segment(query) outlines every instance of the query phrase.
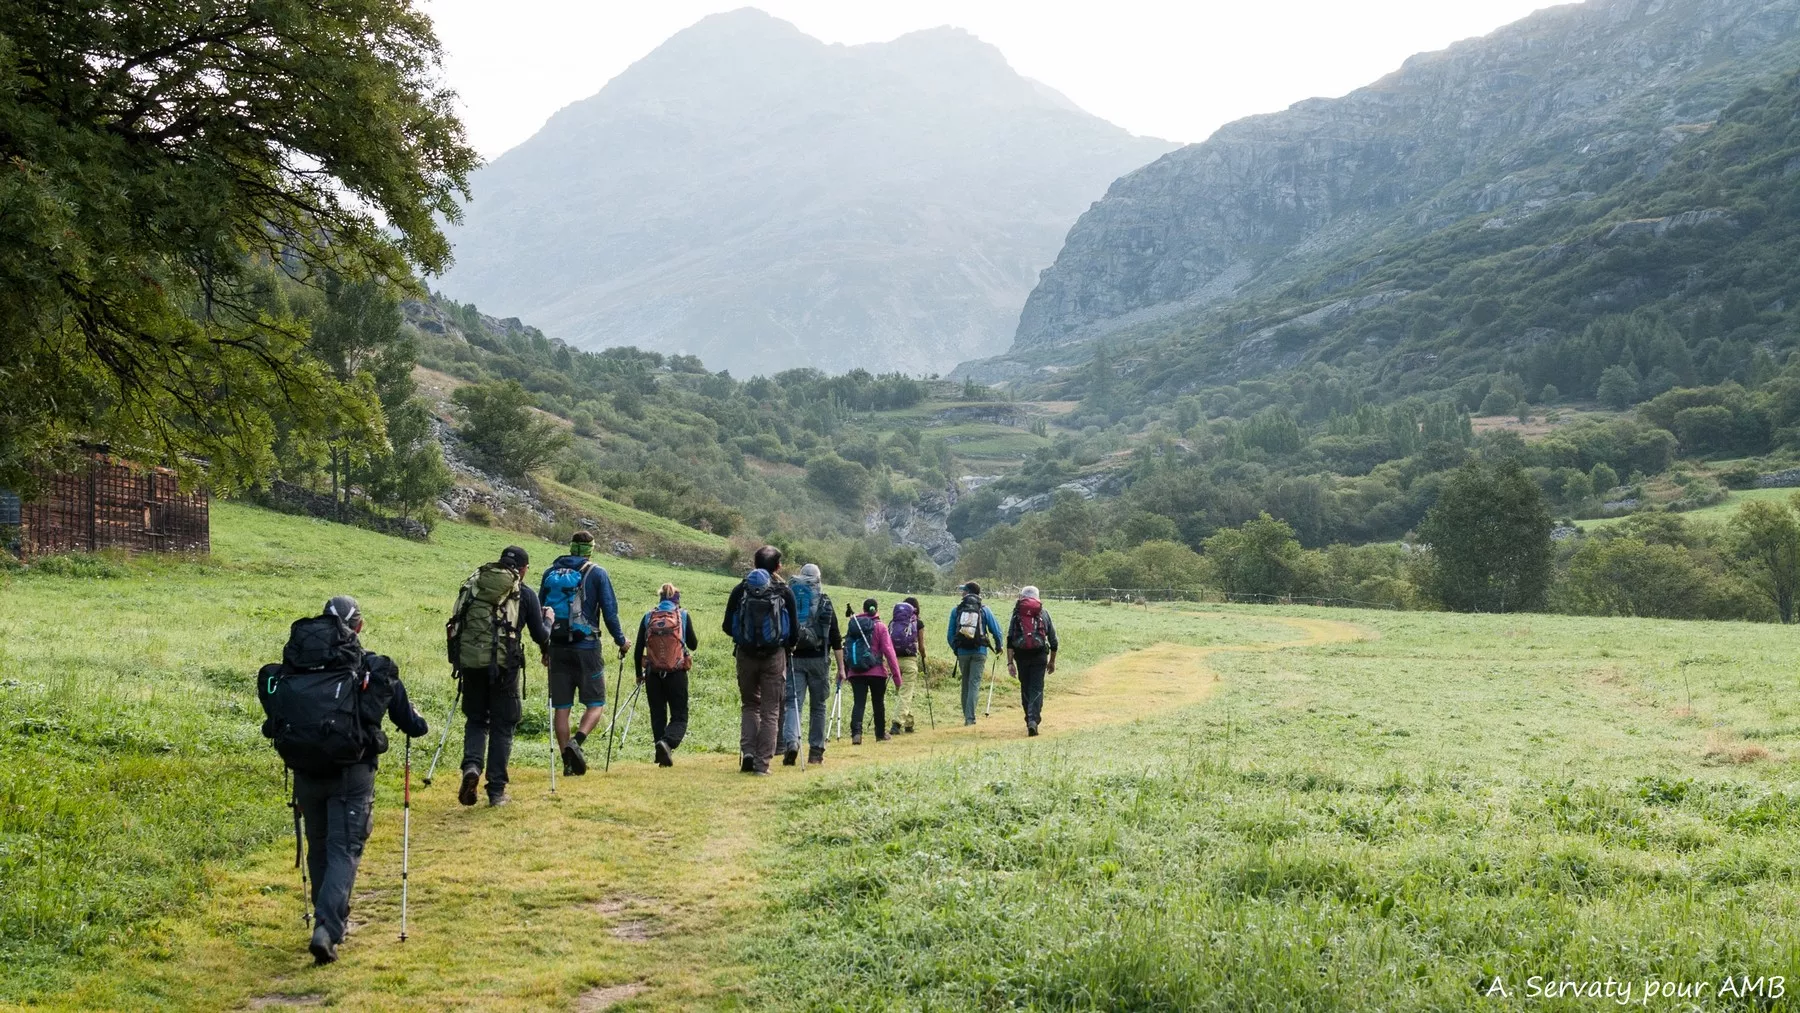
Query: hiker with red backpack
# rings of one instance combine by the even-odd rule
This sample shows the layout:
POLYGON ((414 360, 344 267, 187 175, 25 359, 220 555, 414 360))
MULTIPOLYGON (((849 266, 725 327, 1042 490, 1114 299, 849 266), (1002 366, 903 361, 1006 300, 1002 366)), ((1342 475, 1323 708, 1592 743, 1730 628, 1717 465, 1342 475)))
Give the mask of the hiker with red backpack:
POLYGON ((886 725, 885 700, 887 681, 891 679, 897 691, 903 686, 903 679, 888 628, 879 618, 877 601, 872 598, 864 600, 862 613, 851 617, 844 632, 844 670, 853 691, 854 699, 851 721, 851 744, 861 745, 865 704, 873 697, 873 725, 877 741, 889 741, 890 734, 886 725))
POLYGON ((971 580, 962 586, 963 598, 950 614, 946 639, 954 652, 961 686, 962 705, 966 726, 975 725, 982 680, 990 646, 997 647, 1003 643, 1001 632, 991 611, 982 603, 979 583, 971 580))
POLYGON ((661 586, 659 604, 644 616, 640 623, 634 656, 637 681, 644 686, 654 742, 655 760, 659 766, 673 767, 672 753, 684 739, 688 721, 689 695, 688 676, 692 666, 692 653, 699 647, 689 612, 680 607, 680 590, 670 583, 661 586))
POLYGON ((740 771, 747 774, 768 776, 778 737, 789 655, 796 645, 797 628, 793 618, 798 610, 793 591, 778 577, 782 553, 777 547, 764 545, 753 556, 754 567, 729 595, 721 630, 732 638, 741 706, 740 731, 740 771))
POLYGON ((308 884, 313 926, 309 949, 318 965, 334 962, 345 936, 356 874, 371 827, 376 773, 380 755, 390 748, 381 723, 384 716, 410 739, 427 734, 427 723, 411 705, 397 666, 390 658, 364 651, 359 638, 365 622, 355 599, 345 594, 328 600, 321 615, 293 622, 281 663, 264 666, 258 674, 258 696, 267 717, 262 728, 294 775, 292 803, 296 834, 296 864, 301 860, 299 837, 305 830, 304 879, 308 884))
POLYGON ((918 598, 909 596, 894 606, 888 629, 901 672, 904 687, 900 692, 900 718, 891 725, 890 734, 915 732, 915 722, 912 702, 916 686, 922 684, 926 668, 925 643, 922 633, 922 620, 918 598))
POLYGON ((595 537, 584 529, 573 534, 568 553, 554 560, 542 578, 539 591, 540 602, 551 614, 548 685, 554 735, 566 777, 586 774, 585 741, 600 722, 606 701, 605 661, 598 630, 603 620, 623 660, 632 644, 623 637, 614 590, 606 570, 591 560, 595 537), (570 711, 578 695, 585 711, 572 735, 570 725, 570 711))
POLYGON ((1006 641, 1006 658, 1008 670, 1019 682, 1028 736, 1038 736, 1046 676, 1055 672, 1058 641, 1051 616, 1043 607, 1038 588, 1026 585, 1022 590, 1009 623, 1006 641))
POLYGON ((796 644, 789 657, 779 737, 784 766, 793 766, 799 757, 800 710, 803 699, 808 703, 808 746, 807 765, 823 764, 825 754, 827 709, 831 688, 831 659, 836 656, 838 672, 844 671, 841 632, 830 596, 822 589, 822 574, 817 564, 809 563, 802 567, 790 586, 796 601, 796 644))

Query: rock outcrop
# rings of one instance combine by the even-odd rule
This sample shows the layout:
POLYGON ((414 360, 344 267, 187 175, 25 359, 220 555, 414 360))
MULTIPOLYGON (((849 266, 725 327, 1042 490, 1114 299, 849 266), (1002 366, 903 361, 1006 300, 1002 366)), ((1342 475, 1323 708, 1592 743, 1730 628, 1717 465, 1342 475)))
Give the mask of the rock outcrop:
POLYGON ((449 229, 457 260, 442 282, 444 293, 501 315, 525 315, 548 334, 587 349, 624 345, 700 356, 709 367, 744 376, 798 366, 943 372, 961 360, 1005 349, 1022 303, 1077 216, 1120 174, 1170 150, 1171 143, 1132 136, 1013 71, 996 48, 949 27, 914 33, 880 45, 829 46, 770 16, 748 9, 707 18, 672 38, 591 96, 556 113, 536 135, 475 173, 465 222, 449 229))
MULTIPOLYGON (((1307 100, 1279 113, 1250 117, 1125 176, 1072 229, 1061 252, 1024 305, 1010 359, 1185 314, 1232 297, 1266 292, 1353 252, 1378 257, 1383 247, 1480 213, 1491 228, 1507 228, 1511 209, 1531 210, 1599 188, 1628 175, 1657 173, 1678 143, 1700 130, 1746 87, 1800 64, 1800 0, 1592 0, 1544 10, 1482 38, 1413 57, 1398 71, 1342 98, 1307 100)), ((1707 221, 1704 210, 1690 217, 1621 225, 1623 239, 1635 230, 1657 234, 1707 221)), ((1002 361, 974 374, 999 378, 1017 369, 1002 361)))

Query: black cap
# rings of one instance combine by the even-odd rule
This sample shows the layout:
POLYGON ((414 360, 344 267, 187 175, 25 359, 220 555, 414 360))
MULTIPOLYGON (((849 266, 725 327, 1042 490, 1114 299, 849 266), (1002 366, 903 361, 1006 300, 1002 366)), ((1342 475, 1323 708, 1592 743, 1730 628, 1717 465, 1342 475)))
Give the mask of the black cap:
POLYGON ((517 546, 508 546, 500 553, 499 563, 522 571, 529 564, 529 557, 527 552, 524 548, 517 546))

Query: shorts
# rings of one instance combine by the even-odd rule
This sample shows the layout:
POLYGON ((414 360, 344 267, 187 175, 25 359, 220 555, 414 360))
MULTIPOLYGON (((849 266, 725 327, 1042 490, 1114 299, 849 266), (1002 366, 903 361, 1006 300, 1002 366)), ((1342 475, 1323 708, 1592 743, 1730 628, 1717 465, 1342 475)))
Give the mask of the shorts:
POLYGON ((601 648, 584 649, 571 646, 552 645, 549 652, 548 680, 551 704, 555 709, 570 709, 578 692, 581 703, 587 707, 599 707, 606 703, 603 654, 601 648))

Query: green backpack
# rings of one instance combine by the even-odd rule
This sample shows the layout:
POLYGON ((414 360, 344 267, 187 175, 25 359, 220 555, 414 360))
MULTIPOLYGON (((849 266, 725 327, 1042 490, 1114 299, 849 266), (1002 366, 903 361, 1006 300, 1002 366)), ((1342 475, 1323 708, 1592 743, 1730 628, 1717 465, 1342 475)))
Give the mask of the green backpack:
POLYGON ((522 582, 517 573, 509 567, 496 562, 482 565, 464 584, 459 592, 453 617, 446 627, 449 662, 465 672, 486 669, 491 672, 516 666, 518 662, 522 582))

